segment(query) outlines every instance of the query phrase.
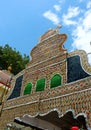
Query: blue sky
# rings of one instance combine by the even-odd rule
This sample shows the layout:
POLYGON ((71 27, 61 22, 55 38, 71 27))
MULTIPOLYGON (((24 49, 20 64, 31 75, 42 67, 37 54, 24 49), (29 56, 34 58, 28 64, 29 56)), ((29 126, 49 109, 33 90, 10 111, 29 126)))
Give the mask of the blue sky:
POLYGON ((0 0, 0 45, 3 46, 8 43, 12 48, 16 48, 16 50, 21 52, 22 56, 24 54, 30 55, 30 51, 34 48, 33 47, 37 45, 39 37, 45 33, 49 28, 56 28, 57 25, 61 23, 62 27, 60 30, 60 33, 65 33, 69 36, 65 44, 65 46, 68 50, 69 52, 73 50, 80 49, 84 49, 87 53, 91 52, 91 44, 90 46, 91 38, 91 0, 0 0))

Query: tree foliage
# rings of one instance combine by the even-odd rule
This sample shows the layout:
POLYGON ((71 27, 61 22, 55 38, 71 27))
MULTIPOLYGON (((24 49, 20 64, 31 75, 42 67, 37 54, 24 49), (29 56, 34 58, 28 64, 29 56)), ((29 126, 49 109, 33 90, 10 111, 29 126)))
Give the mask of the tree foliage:
POLYGON ((11 64, 12 64, 12 68, 11 72, 15 75, 19 72, 24 69, 26 65, 29 61, 29 55, 28 57, 25 53, 23 57, 19 51, 16 51, 16 49, 12 49, 12 47, 10 47, 7 43, 4 47, 0 46, 0 69, 7 70, 8 66, 11 64))

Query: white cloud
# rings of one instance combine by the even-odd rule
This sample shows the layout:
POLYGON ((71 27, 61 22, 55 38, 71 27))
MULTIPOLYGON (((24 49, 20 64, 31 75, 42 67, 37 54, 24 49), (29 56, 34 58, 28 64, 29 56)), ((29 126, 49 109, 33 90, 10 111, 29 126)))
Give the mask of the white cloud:
POLYGON ((85 52, 91 52, 90 42, 91 40, 91 24, 90 20, 91 16, 91 10, 90 10, 86 12, 83 19, 81 19, 78 23, 78 25, 73 32, 73 39, 74 37, 73 47, 79 49, 83 49, 87 51, 85 52))
POLYGON ((69 19, 65 16, 63 16, 63 20, 64 24, 69 25, 75 25, 76 23, 77 22, 69 19))
POLYGON ((60 5, 54 5, 54 9, 57 11, 60 11, 61 9, 60 5))
POLYGON ((70 18, 78 16, 78 15, 80 12, 79 7, 69 7, 68 12, 68 14, 69 18, 70 18))
MULTIPOLYGON (((72 43, 73 49, 80 49, 84 50, 88 53, 91 52, 91 44, 90 46, 91 38, 91 20, 90 22, 91 18, 91 10, 89 10, 85 12, 84 13, 83 19, 82 17, 78 22, 78 24, 73 32, 73 45, 72 43)), ((91 63, 91 56, 90 54, 89 63, 91 63)))
POLYGON ((87 7, 88 9, 91 8, 91 2, 90 0, 87 4, 87 7))
POLYGON ((60 23, 60 20, 58 16, 54 13, 49 10, 50 11, 46 11, 43 15, 44 17, 52 21, 54 25, 55 23, 56 25, 60 23))
POLYGON ((77 17, 78 16, 80 12, 79 7, 69 7, 68 12, 68 13, 63 15, 63 23, 67 25, 73 25, 77 24, 77 22, 71 19, 77 17))

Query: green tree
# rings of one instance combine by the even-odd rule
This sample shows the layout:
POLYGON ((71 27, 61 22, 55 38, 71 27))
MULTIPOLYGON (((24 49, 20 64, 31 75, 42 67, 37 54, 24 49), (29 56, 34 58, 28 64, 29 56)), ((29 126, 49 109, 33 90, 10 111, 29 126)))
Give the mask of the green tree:
POLYGON ((4 47, 0 46, 0 69, 6 69, 6 71, 8 67, 11 63, 12 64, 12 68, 11 72, 15 75, 19 72, 24 69, 26 65, 29 61, 30 59, 28 58, 30 57, 25 54, 24 55, 23 57, 19 51, 16 51, 16 49, 12 49, 12 47, 10 47, 7 43, 4 47))

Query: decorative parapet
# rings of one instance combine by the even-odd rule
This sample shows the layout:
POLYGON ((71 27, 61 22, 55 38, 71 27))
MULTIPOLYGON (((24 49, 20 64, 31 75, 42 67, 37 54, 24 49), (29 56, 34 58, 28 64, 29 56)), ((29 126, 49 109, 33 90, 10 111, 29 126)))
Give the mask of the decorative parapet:
POLYGON ((52 57, 56 56, 57 55, 62 54, 66 51, 67 53, 67 51, 63 46, 63 45, 67 38, 67 35, 65 34, 60 34, 56 31, 58 30, 50 30, 47 32, 42 36, 41 37, 38 44, 33 48, 30 54, 32 58, 32 61, 27 65, 30 66, 32 64, 38 63, 42 61, 44 61, 51 58, 52 57))

